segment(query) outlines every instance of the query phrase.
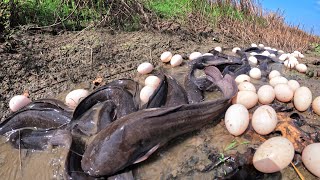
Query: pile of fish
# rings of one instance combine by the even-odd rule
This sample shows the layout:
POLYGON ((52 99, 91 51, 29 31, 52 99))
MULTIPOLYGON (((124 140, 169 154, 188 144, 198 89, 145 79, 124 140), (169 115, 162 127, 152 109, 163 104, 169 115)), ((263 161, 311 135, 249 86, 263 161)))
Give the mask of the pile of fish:
POLYGON ((147 103, 141 104, 139 97, 140 85, 131 79, 120 79, 98 88, 81 101, 74 111, 58 100, 52 99, 40 99, 32 102, 18 111, 13 113, 0 124, 0 134, 8 138, 8 142, 15 148, 43 150, 49 147, 63 146, 70 149, 65 165, 65 179, 87 179, 104 178, 119 174, 132 165, 143 161, 160 147, 172 139, 183 134, 199 129, 209 123, 219 122, 220 118, 231 104, 231 100, 237 92, 237 86, 234 77, 250 70, 246 54, 238 50, 240 57, 228 56, 212 49, 210 56, 203 56, 188 62, 189 71, 186 75, 183 86, 171 76, 161 69, 157 70, 162 81, 147 103), (203 91, 213 91, 217 89, 222 92, 223 97, 213 100, 204 100, 203 91), (204 72, 206 76, 199 78, 194 75, 196 69, 204 72))

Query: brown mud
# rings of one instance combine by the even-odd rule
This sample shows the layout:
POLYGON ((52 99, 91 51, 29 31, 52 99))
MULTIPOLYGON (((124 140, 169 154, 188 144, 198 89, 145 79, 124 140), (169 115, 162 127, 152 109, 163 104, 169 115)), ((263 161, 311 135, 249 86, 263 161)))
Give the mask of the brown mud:
MULTIPOLYGON (((179 53, 186 59, 191 52, 196 51, 204 53, 219 45, 229 51, 234 47, 232 43, 220 45, 210 37, 193 36, 186 34, 167 34, 155 32, 112 32, 102 29, 93 31, 69 32, 58 35, 54 35, 47 33, 32 32, 22 33, 15 36, 21 43, 10 52, 0 52, 0 118, 4 119, 9 115, 8 102, 12 96, 28 92, 31 99, 50 98, 57 98, 63 101, 67 92, 79 87, 93 90, 97 86, 92 82, 98 78, 103 78, 103 84, 118 78, 137 78, 136 69, 140 63, 147 61, 158 67, 163 65, 159 60, 161 53, 168 50, 174 53, 179 53)), ((177 138, 158 150, 150 158, 143 162, 133 166, 135 178, 143 180, 148 179, 210 179, 221 176, 226 172, 215 170, 205 171, 206 167, 213 163, 209 158, 213 155, 227 157, 231 154, 246 152, 248 148, 257 148, 261 142, 255 142, 245 136, 235 137, 229 134, 222 121, 217 125, 208 125, 202 129, 177 138), (237 142, 238 146, 230 150, 224 151, 231 142, 237 142)), ((310 78, 295 71, 290 71, 277 67, 281 69, 288 79, 297 79, 301 84, 310 88, 314 97, 319 96, 320 92, 317 90, 320 85, 318 77, 310 78)), ((15 155, 20 151, 8 151, 8 147, 1 147, 0 158, 0 163, 9 163, 7 156, 16 158, 10 162, 13 169, 19 170, 19 156, 15 155)), ((298 175, 291 166, 281 171, 280 178, 286 180, 299 179, 298 175)), ((303 113, 309 123, 320 125, 320 118, 309 111, 303 113)), ((313 61, 320 59, 310 54, 305 54, 307 63, 311 69, 317 70, 319 65, 312 65, 313 61)), ((317 179, 308 172, 302 164, 297 167, 307 179, 317 179)), ((185 72, 183 68, 171 69, 166 66, 167 71, 172 71, 176 77, 185 72)), ((0 175, 7 171, 2 164, 1 165, 0 175)), ((20 179, 18 171, 16 171, 13 179, 20 179)), ((22 158, 24 164, 28 161, 22 158)), ((22 166, 24 171, 26 167, 22 166)))

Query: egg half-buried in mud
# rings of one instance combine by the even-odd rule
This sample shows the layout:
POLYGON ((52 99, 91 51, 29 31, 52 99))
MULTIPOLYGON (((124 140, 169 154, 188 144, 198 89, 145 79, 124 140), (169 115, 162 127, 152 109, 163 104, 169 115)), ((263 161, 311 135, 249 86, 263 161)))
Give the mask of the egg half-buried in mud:
POLYGON ((27 97, 23 95, 17 95, 13 97, 12 97, 9 102, 9 107, 12 112, 15 112, 22 108, 28 104, 31 103, 31 100, 27 97))
POLYGON ((248 59, 248 60, 251 66, 252 65, 257 65, 258 61, 256 57, 252 56, 251 55, 248 59))
POLYGON ((183 59, 181 55, 177 54, 176 54, 171 58, 170 63, 172 67, 175 67, 181 65, 181 64, 183 61, 183 59))
POLYGON ((264 85, 259 88, 257 93, 259 102, 262 104, 269 104, 273 102, 275 98, 275 92, 273 87, 269 85, 264 85))
POLYGON ((145 79, 145 86, 150 86, 156 88, 157 88, 161 81, 162 80, 158 77, 153 75, 149 76, 145 79))
POLYGON ((232 99, 232 103, 235 104, 240 104, 244 105, 247 109, 249 109, 253 107, 257 104, 258 100, 258 95, 255 93, 251 91, 239 91, 236 96, 232 99))
POLYGON ((294 101, 293 101, 295 108, 299 111, 306 111, 310 106, 312 102, 312 93, 308 87, 303 86, 303 87, 298 87, 294 93, 294 101))
POLYGON ((269 74, 268 78, 269 76, 269 80, 270 80, 275 77, 280 76, 281 76, 280 72, 276 70, 272 70, 269 74))
POLYGON ((227 109, 225 116, 225 123, 226 127, 230 134, 237 136, 241 135, 247 128, 249 124, 249 113, 247 109, 243 105, 239 104, 234 104, 227 109))
POLYGON ((293 91, 293 92, 297 91, 295 90, 298 89, 300 86, 299 82, 295 80, 289 80, 287 84, 289 85, 289 86, 293 91))
POLYGON ((280 62, 281 61, 285 61, 288 57, 288 54, 281 54, 279 57, 280 62))
POLYGON ((143 105, 144 104, 148 102, 150 97, 154 92, 156 88, 155 88, 151 86, 145 86, 141 89, 140 94, 140 99, 143 105))
POLYGON ((232 49, 232 52, 235 53, 239 50, 240 51, 242 50, 238 47, 236 47, 232 49))
POLYGON ((154 67, 151 63, 147 62, 143 62, 145 63, 140 64, 137 69, 137 71, 141 74, 147 74, 151 72, 153 72, 151 71, 155 68, 154 67))
POLYGON ((238 90, 241 91, 251 91, 255 93, 256 93, 256 89, 254 85, 252 83, 248 82, 241 82, 238 86, 238 90))
POLYGON ((302 159, 303 163, 310 172, 316 176, 320 178, 320 158, 319 154, 320 150, 320 143, 314 143, 305 147, 302 153, 302 159))
POLYGON ((250 77, 254 79, 261 79, 261 72, 259 68, 252 68, 249 72, 250 77))
POLYGON ((248 75, 244 74, 240 74, 242 75, 238 75, 235 79, 236 83, 239 84, 242 82, 246 82, 244 81, 250 82, 251 79, 248 75))
POLYGON ((76 107, 81 101, 82 100, 89 95, 89 91, 88 91, 84 89, 78 89, 74 90, 70 92, 66 95, 65 100, 66 106, 67 104, 70 108, 75 109, 76 107))
POLYGON ((271 138, 266 141, 258 148, 253 157, 253 164, 256 169, 264 173, 273 173, 281 170, 288 166, 292 160, 294 156, 294 148, 291 142, 287 139, 283 137, 274 137, 272 138, 271 138))
POLYGON ((222 48, 219 46, 218 46, 213 49, 219 52, 222 52, 222 48))
POLYGON ((277 84, 274 88, 276 99, 281 102, 288 102, 292 100, 294 94, 292 90, 289 86, 290 85, 284 84, 277 84))
POLYGON ((194 52, 189 55, 189 60, 193 60, 198 58, 202 56, 203 55, 199 52, 194 52))
POLYGON ((253 43, 252 42, 251 47, 257 47, 257 44, 253 43))
POLYGON ((312 103, 312 108, 314 112, 320 116, 320 96, 319 96, 315 98, 312 103))
POLYGON ((168 51, 164 52, 163 52, 160 57, 160 60, 163 62, 169 62, 170 61, 172 57, 172 53, 168 51))
POLYGON ((301 73, 305 73, 307 70, 307 66, 304 64, 297 64, 295 68, 301 73))
POLYGON ((262 135, 266 135, 274 131, 275 128, 278 122, 276 111, 270 106, 266 105, 263 105, 256 109, 252 116, 252 126, 255 131, 259 134, 262 135))
POLYGON ((264 45, 262 44, 257 45, 261 48, 264 48, 264 45))
POLYGON ((285 77, 281 76, 277 76, 275 77, 271 79, 270 78, 269 84, 274 87, 278 84, 287 84, 288 82, 288 81, 285 77))

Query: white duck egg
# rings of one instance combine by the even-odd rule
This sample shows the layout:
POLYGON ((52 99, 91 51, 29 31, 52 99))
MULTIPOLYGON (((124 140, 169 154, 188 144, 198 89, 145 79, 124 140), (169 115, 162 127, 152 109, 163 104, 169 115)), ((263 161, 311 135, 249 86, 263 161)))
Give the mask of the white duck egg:
POLYGON ((250 77, 254 79, 261 79, 261 72, 259 68, 252 68, 249 73, 250 77))
POLYGON ((314 143, 305 147, 302 153, 302 161, 303 163, 310 172, 319 178, 320 178, 320 158, 319 154, 320 150, 320 143, 314 143))
POLYGON ((278 84, 287 84, 288 82, 288 81, 285 77, 281 76, 277 76, 275 77, 271 79, 270 78, 269 84, 274 87, 278 84))
POLYGON ((145 79, 145 86, 150 86, 155 88, 156 89, 159 85, 161 81, 162 80, 158 77, 153 75, 149 76, 145 79))
POLYGON ((307 70, 307 66, 304 64, 297 64, 295 68, 301 73, 305 73, 307 70))
POLYGON ((274 57, 272 58, 276 57, 276 55, 272 53, 271 55, 270 53, 270 57, 274 57))
POLYGON ((235 104, 240 104, 244 105, 247 109, 249 109, 253 107, 257 104, 258 100, 258 96, 255 92, 249 91, 239 91, 236 96, 232 99, 232 103, 235 104))
POLYGON ((151 72, 153 72, 151 71, 155 68, 154 67, 151 63, 147 62, 143 62, 145 63, 140 64, 137 69, 137 71, 141 74, 147 74, 151 72))
POLYGON ((261 55, 266 56, 270 56, 270 52, 268 51, 263 51, 261 54, 261 55))
POLYGON ((291 53, 291 56, 297 58, 299 57, 299 54, 295 53, 291 53))
POLYGON ((281 61, 285 61, 288 57, 288 54, 281 54, 279 57, 280 62, 281 61))
POLYGON ((84 89, 77 89, 75 90, 74 90, 70 92, 66 95, 65 100, 66 105, 73 109, 75 109, 78 104, 85 98, 89 95, 89 91, 84 89))
POLYGON ((181 55, 177 54, 175 55, 171 58, 171 59, 170 63, 172 67, 175 67, 181 65, 181 64, 183 61, 183 59, 181 55))
POLYGON ((189 60, 193 60, 198 58, 202 56, 203 55, 199 52, 194 52, 189 55, 189 60))
POLYGON ((252 42, 251 47, 258 47, 257 44, 253 43, 252 42))
POLYGON ((264 48, 264 45, 262 44, 257 45, 261 48, 264 48))
POLYGON ((299 54, 299 58, 304 58, 305 56, 303 54, 299 54))
POLYGON ((252 56, 251 55, 248 59, 248 60, 250 64, 257 65, 257 63, 258 61, 256 57, 252 56))
POLYGON ((251 52, 250 55, 252 56, 257 55, 259 54, 255 52, 251 52))
POLYGON ((170 61, 172 57, 172 53, 168 51, 164 52, 163 52, 160 57, 160 60, 163 62, 169 62, 170 61))
POLYGON ((265 47, 264 49, 269 50, 271 50, 271 47, 267 47, 269 46, 265 47))
POLYGON ((312 93, 308 87, 303 86, 298 88, 297 88, 295 92, 294 93, 294 104, 295 108, 299 111, 306 111, 308 109, 312 102, 312 93))
POLYGON ((284 51, 282 50, 278 50, 278 53, 283 54, 284 54, 284 51))
POLYGON ((251 91, 255 93, 256 93, 256 89, 254 85, 252 83, 248 82, 241 82, 238 86, 239 91, 251 91))
POLYGON ((150 96, 154 93, 155 89, 154 87, 150 86, 145 86, 141 89, 140 94, 140 99, 142 103, 143 104, 147 103, 149 100, 150 96))
POLYGON ((15 112, 22 108, 32 102, 31 101, 28 97, 27 97, 23 95, 16 95, 12 97, 9 102, 9 107, 12 112, 15 112))
POLYGON ((238 47, 234 47, 232 50, 233 53, 235 53, 239 50, 240 51, 242 50, 238 47))
POLYGON ((273 48, 270 50, 277 51, 277 49, 275 48, 273 48))
POLYGON ((293 91, 293 92, 297 91, 295 90, 298 89, 300 86, 299 82, 295 80, 289 80, 287 84, 289 85, 289 86, 293 91))
POLYGON ((312 103, 312 108, 314 112, 320 116, 320 96, 319 96, 315 98, 312 103))
POLYGON ((203 56, 213 56, 213 54, 211 53, 204 53, 203 56))
POLYGON ((251 82, 249 81, 251 80, 249 76, 245 74, 240 74, 242 75, 238 75, 235 79, 236 83, 239 84, 242 82, 246 82, 245 81, 251 82))
POLYGON ((269 85, 264 85, 260 87, 257 93, 259 102, 262 104, 269 104, 273 102, 275 98, 275 92, 273 87, 269 85))
POLYGON ((222 48, 219 46, 218 46, 213 49, 219 52, 222 52, 222 48))
POLYGON ((292 100, 293 96, 294 95, 292 89, 288 86, 290 85, 284 84, 277 84, 274 88, 276 99, 281 102, 288 102, 292 100))
POLYGON ((288 166, 293 159, 294 155, 294 148, 292 143, 287 139, 283 137, 274 137, 272 138, 271 138, 266 141, 258 148, 253 157, 253 164, 256 169, 264 173, 273 173, 281 170, 288 166))
POLYGON ((255 131, 259 134, 262 135, 266 135, 274 131, 278 122, 277 115, 275 111, 272 107, 267 105, 263 105, 256 109, 252 116, 252 126, 255 131))
POLYGON ((247 128, 249 124, 249 113, 245 106, 244 106, 240 104, 235 104, 231 106, 230 106, 226 112, 225 117, 225 123, 226 127, 230 134, 237 136, 241 135, 247 128))
POLYGON ((270 80, 275 77, 280 76, 281 76, 280 72, 276 70, 272 70, 269 74, 269 78, 270 80))

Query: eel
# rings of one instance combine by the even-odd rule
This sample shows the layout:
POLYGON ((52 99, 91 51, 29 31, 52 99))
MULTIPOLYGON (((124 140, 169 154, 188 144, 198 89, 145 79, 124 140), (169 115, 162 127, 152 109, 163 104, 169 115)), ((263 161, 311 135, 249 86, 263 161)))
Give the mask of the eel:
POLYGON ((184 104, 188 104, 188 99, 185 91, 177 81, 171 76, 169 75, 165 75, 167 76, 168 86, 168 91, 166 99, 165 107, 170 107, 179 105, 184 104))
POLYGON ((221 78, 212 79, 217 80, 219 87, 225 96, 222 99, 207 101, 195 104, 186 104, 165 108, 156 108, 146 109, 132 113, 115 121, 98 133, 88 146, 83 155, 81 162, 82 170, 92 176, 97 176, 112 175, 132 164, 140 162, 144 160, 161 146, 173 138, 188 132, 196 130, 211 122, 220 122, 219 118, 231 104, 231 98, 237 93, 237 86, 233 78, 227 74, 223 79, 219 69, 213 69, 217 72, 211 72, 209 76, 216 73, 220 74, 221 78))

